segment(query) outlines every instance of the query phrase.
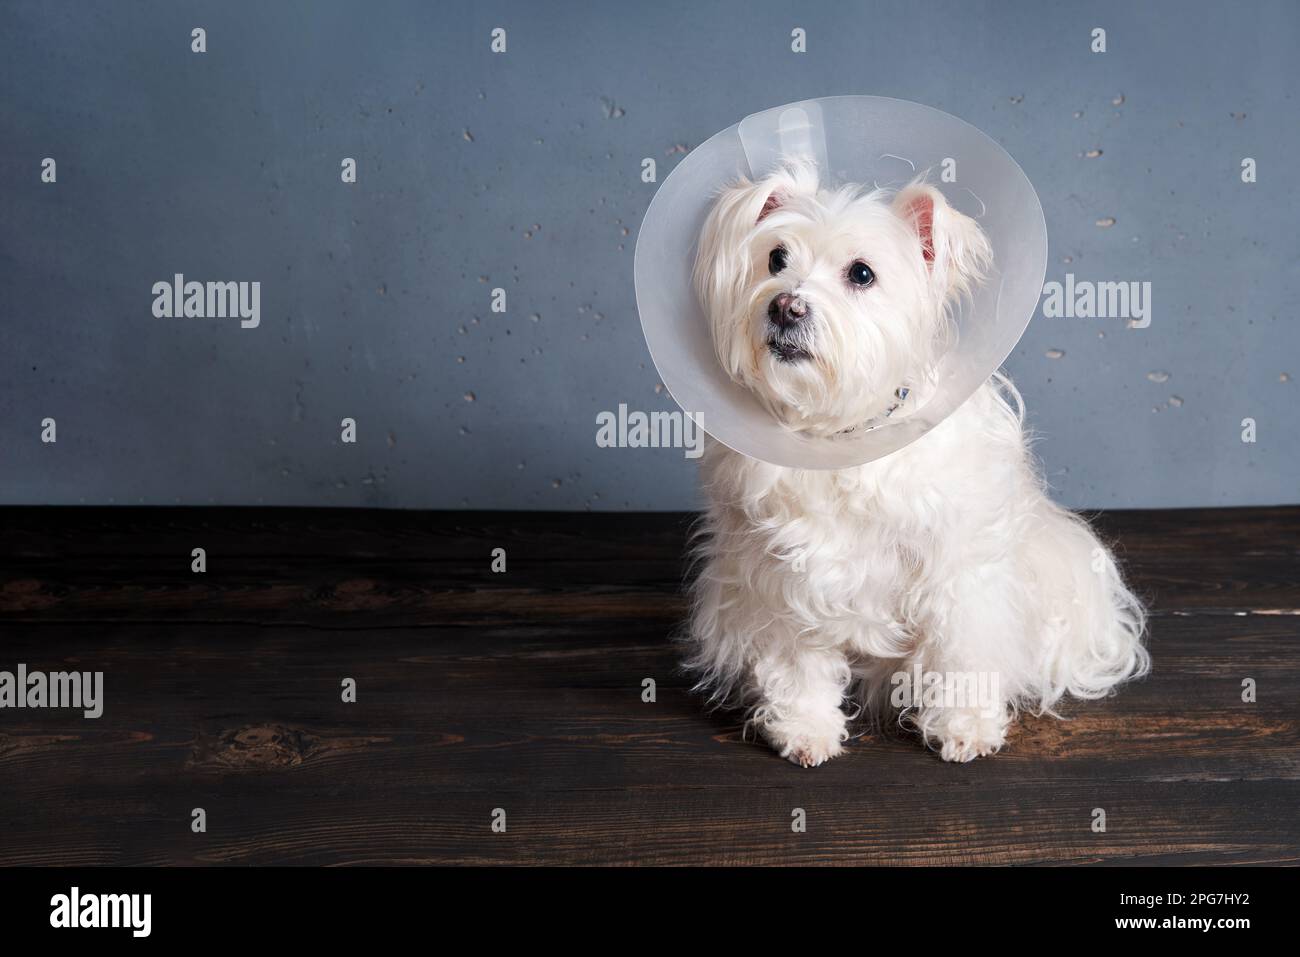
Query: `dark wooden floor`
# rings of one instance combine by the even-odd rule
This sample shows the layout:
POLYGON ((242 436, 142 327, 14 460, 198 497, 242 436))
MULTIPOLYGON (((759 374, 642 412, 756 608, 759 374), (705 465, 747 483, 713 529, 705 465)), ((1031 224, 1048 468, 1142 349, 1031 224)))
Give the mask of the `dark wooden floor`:
POLYGON ((677 671, 668 635, 680 618, 684 515, 496 514, 267 509, 6 509, 0 511, 0 668, 104 670, 106 707, 99 721, 65 711, 0 710, 0 864, 716 863, 721 864, 1228 863, 1300 861, 1300 508, 1108 514, 1099 524, 1117 542, 1134 584, 1152 603, 1153 677, 1106 701, 1071 705, 1068 721, 1025 719, 999 757, 949 766, 905 737, 863 737, 829 766, 804 771, 741 739, 735 715, 705 714, 677 671), (207 574, 190 573, 191 548, 207 549, 207 574), (488 570, 494 547, 508 549, 508 572, 488 570), (191 833, 192 808, 206 809, 208 833, 191 833), (339 700, 344 677, 358 681, 356 704, 339 700), (491 832, 492 809, 506 809, 507 833, 491 832), (642 679, 656 679, 658 701, 642 703, 642 679), (807 832, 791 832, 792 809, 806 810, 807 832), (1241 702, 1245 678, 1257 682, 1258 702, 1241 702), (1094 807, 1106 810, 1106 833, 1092 832, 1094 807))

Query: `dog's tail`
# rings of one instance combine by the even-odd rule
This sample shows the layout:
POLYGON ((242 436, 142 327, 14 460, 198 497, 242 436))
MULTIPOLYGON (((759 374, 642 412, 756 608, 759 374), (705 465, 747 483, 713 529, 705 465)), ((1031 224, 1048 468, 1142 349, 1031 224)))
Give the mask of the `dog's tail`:
POLYGON ((1150 669, 1150 656, 1144 645, 1146 613, 1141 601, 1125 584, 1113 555, 1083 519, 1045 500, 1040 534, 1032 537, 1030 561, 1038 581, 1048 627, 1048 649, 1041 662, 1037 693, 1039 709, 1049 711, 1065 693, 1087 699, 1104 697, 1123 681, 1145 675, 1150 669))

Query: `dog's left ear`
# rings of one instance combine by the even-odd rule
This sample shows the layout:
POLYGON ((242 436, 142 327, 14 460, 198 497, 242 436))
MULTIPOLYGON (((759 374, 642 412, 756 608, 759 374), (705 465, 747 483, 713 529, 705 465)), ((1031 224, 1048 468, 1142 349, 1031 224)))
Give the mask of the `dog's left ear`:
POLYGON ((927 184, 915 183, 901 190, 894 200, 893 209, 911 228, 918 238, 920 253, 943 298, 953 299, 969 294, 983 279, 992 261, 992 252, 990 244, 976 221, 953 209, 939 190, 927 184))

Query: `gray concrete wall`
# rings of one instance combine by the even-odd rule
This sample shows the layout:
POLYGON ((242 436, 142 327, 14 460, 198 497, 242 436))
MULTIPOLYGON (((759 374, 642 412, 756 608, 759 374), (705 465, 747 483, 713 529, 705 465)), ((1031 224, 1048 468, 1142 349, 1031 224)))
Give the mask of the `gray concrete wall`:
POLYGON ((1293 163, 1300 154, 1297 89, 1300 6, 1293 3, 540 3, 304 2, 194 4, 158 1, 127 4, 9 3, 0 44, 0 500, 11 503, 246 503, 498 508, 691 508, 697 503, 694 466, 679 451, 597 449, 594 418, 600 410, 669 408, 639 331, 631 278, 636 229, 655 188, 639 180, 642 157, 656 157, 662 179, 689 148, 750 112, 793 100, 840 93, 885 94, 931 104, 975 123, 1009 150, 1039 189, 1051 237, 1048 277, 1152 282, 1151 327, 1126 330, 1123 320, 1035 319, 1007 367, 1024 393, 1053 488, 1064 503, 1092 508, 1297 502, 1297 255, 1293 163), (153 318, 151 285, 179 272, 193 279, 260 281, 262 324, 153 318), (358 443, 338 441, 343 416, 358 420, 358 443), (357 158, 358 183, 340 182, 341 158, 357 158), (489 51, 489 32, 507 28, 507 54, 489 51), (191 53, 191 28, 206 28, 208 53, 191 53), (807 30, 808 53, 790 52, 791 28, 807 30), (57 444, 39 442, 43 418, 57 419, 57 444), (1107 53, 1089 52, 1089 32, 1106 28, 1107 53), (490 312, 491 288, 507 290, 508 312, 490 312), (1258 183, 1241 182, 1242 158, 1257 159, 1258 183), (57 159, 57 183, 41 183, 42 158, 57 159), (1257 442, 1242 443, 1244 417, 1257 421, 1257 442))

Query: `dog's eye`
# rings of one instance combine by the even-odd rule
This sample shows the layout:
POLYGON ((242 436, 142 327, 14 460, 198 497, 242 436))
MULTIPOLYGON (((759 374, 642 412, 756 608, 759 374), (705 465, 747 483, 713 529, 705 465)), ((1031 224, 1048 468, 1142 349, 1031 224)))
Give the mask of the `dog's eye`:
POLYGON ((769 274, 776 275, 785 269, 787 264, 787 252, 784 246, 778 246, 771 251, 769 255, 769 274))
POLYGON ((854 262, 849 268, 848 273, 849 280, 854 284, 861 286, 867 286, 873 283, 875 278, 874 272, 871 269, 865 262, 859 260, 854 262))

